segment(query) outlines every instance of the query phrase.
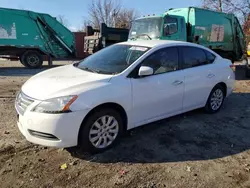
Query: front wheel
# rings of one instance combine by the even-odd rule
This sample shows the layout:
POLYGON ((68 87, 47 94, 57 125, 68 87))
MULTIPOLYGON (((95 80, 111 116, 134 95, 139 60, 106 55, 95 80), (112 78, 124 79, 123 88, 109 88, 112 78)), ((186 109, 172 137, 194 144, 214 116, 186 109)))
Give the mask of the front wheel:
POLYGON ((117 142, 121 135, 123 130, 123 121, 121 116, 119 113, 112 109, 101 109, 91 114, 84 123, 83 123, 79 133, 79 141, 78 145, 80 146, 81 150, 86 151, 93 153, 101 152, 113 146, 117 142))
POLYGON ((219 111, 222 106, 222 105, 224 101, 225 96, 225 92, 224 88, 220 85, 218 85, 214 87, 210 94, 205 107, 205 111, 209 113, 215 113, 219 111))

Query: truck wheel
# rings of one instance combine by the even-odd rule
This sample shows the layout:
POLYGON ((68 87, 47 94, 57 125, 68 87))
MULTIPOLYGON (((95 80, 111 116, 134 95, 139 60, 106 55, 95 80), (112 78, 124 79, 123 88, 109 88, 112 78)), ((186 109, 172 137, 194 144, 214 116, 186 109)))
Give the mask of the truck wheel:
POLYGON ((19 57, 19 60, 21 64, 25 66, 24 62, 23 62, 21 57, 19 57))
POLYGON ((25 66, 29 68, 39 68, 41 67, 43 63, 43 59, 41 54, 39 52, 35 51, 27 51, 22 55, 21 59, 21 63, 25 66))

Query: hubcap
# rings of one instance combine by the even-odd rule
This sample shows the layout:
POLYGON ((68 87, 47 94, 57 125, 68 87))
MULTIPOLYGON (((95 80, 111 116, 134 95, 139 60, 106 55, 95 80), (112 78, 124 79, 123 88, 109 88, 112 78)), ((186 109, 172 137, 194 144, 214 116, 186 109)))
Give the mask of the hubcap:
POLYGON ((218 110, 222 104, 224 96, 223 97, 223 92, 219 89, 217 89, 217 91, 216 89, 212 95, 210 105, 211 103, 211 108, 214 110, 218 110))
POLYGON ((93 146, 97 148, 105 148, 111 144, 113 143, 117 136, 119 131, 119 125, 117 121, 113 116, 106 115, 99 118, 99 119, 95 121, 90 130, 89 135, 89 139, 93 146))
POLYGON ((28 56, 27 61, 29 65, 34 66, 38 64, 39 64, 39 58, 37 56, 33 55, 34 56, 28 56))

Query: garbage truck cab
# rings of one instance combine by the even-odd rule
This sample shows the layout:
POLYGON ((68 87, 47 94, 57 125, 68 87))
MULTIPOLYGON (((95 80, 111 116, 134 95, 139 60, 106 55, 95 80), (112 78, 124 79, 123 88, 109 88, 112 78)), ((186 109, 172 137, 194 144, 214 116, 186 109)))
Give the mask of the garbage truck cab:
POLYGON ((230 59, 232 62, 240 60, 246 56, 246 46, 244 34, 240 24, 237 18, 232 14, 227 14, 208 10, 199 8, 190 7, 188 8, 171 9, 164 14, 160 15, 145 16, 134 21, 130 30, 129 36, 129 40, 147 40, 151 39, 166 40, 170 40, 185 41, 199 44, 207 47, 213 50, 222 56, 222 57, 230 59))

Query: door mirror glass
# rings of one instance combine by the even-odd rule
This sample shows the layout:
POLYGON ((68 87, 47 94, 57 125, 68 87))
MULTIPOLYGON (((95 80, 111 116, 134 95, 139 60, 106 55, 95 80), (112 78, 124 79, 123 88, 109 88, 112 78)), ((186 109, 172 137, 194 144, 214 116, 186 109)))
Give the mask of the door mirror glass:
POLYGON ((153 69, 151 67, 145 66, 141 66, 139 70, 139 71, 138 75, 141 76, 146 76, 153 75, 153 69))

